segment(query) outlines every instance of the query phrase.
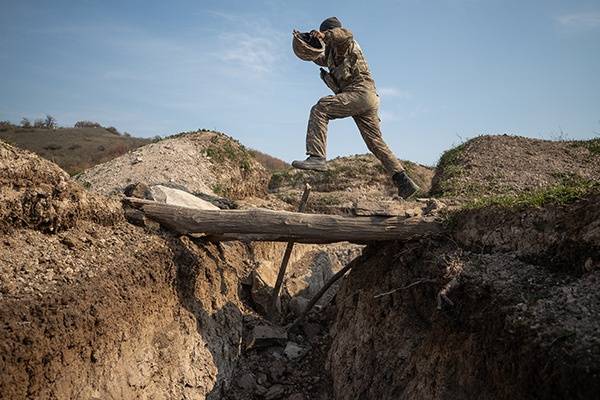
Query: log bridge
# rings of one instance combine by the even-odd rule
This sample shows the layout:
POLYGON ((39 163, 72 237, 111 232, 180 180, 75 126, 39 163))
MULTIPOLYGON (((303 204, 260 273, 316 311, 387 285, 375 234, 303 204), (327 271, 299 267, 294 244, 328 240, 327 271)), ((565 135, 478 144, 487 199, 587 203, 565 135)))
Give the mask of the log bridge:
POLYGON ((351 217, 320 214, 308 214, 300 212, 278 211, 258 208, 241 210, 204 210, 188 208, 136 198, 129 197, 124 200, 133 207, 142 211, 145 216, 180 234, 198 234, 210 241, 292 241, 302 243, 320 243, 349 242, 361 244, 377 241, 407 240, 426 235, 433 235, 441 232, 442 228, 440 222, 433 217, 422 216, 412 217, 372 215, 351 217))

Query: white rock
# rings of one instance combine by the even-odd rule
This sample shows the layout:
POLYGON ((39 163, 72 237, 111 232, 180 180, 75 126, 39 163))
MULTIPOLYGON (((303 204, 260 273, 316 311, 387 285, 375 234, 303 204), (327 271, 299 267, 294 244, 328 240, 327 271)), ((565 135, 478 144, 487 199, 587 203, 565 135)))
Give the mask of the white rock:
POLYGON ((153 196, 156 201, 172 205, 203 210, 219 210, 218 207, 207 201, 199 198, 190 193, 181 190, 159 185, 155 185, 150 187, 153 196))

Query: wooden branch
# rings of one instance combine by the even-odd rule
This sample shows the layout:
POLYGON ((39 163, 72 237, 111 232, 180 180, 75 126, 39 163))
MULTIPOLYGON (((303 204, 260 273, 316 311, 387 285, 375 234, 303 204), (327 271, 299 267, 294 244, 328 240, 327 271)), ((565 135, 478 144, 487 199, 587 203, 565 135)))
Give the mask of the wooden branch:
POLYGON ((300 242, 331 242, 346 241, 358 243, 373 241, 406 240, 418 236, 439 233, 441 229, 441 224, 431 217, 415 217, 411 218, 372 216, 358 217, 345 217, 333 215, 309 214, 262 209, 234 210, 201 210, 186 208, 134 198, 126 198, 127 202, 142 210, 146 216, 177 232, 184 234, 201 233, 216 237, 235 234, 252 235, 261 235, 257 237, 276 237, 286 241, 292 240, 300 242))
POLYGON ((424 283, 433 283, 438 282, 434 279, 422 279, 414 282, 408 285, 401 287, 385 292, 379 294, 374 296, 375 299, 388 295, 390 295, 398 291, 402 290, 406 290, 417 285, 424 283))

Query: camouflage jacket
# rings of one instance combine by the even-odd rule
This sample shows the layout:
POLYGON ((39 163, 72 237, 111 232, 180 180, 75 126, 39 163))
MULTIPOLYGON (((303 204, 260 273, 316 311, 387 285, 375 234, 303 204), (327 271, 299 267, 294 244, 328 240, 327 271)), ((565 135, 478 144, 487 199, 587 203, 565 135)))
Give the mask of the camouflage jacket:
POLYGON ((368 65, 360 47, 354 39, 351 31, 344 28, 335 28, 325 32, 325 49, 322 55, 314 61, 315 63, 328 68, 330 74, 340 91, 345 91, 367 89, 375 90, 375 84, 370 72, 368 65))

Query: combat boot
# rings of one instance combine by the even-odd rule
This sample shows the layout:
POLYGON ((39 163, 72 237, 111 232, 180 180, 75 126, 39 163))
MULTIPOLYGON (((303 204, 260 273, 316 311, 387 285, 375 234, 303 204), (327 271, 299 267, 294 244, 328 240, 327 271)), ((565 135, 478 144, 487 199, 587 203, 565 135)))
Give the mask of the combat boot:
POLYGON ((299 169, 319 171, 327 171, 326 158, 322 157, 310 155, 307 159, 303 161, 299 160, 293 161, 292 166, 299 169))
POLYGON ((398 189, 398 195, 404 199, 407 199, 414 195, 416 192, 420 190, 419 186, 415 184, 413 180, 407 175, 405 171, 401 171, 394 174, 392 179, 395 185, 398 189))

